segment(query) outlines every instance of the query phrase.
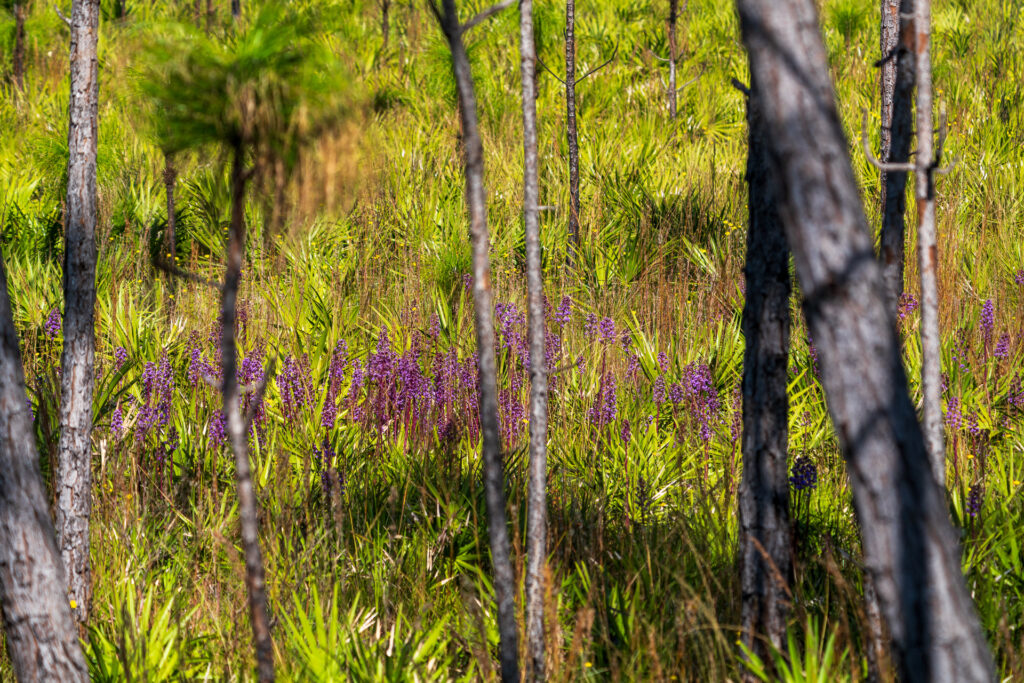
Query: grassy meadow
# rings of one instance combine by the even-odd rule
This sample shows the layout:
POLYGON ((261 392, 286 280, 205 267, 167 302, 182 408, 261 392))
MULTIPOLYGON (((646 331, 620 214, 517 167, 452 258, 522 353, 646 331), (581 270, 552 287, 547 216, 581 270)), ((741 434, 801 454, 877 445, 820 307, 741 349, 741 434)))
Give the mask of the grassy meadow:
MULTIPOLYGON (((317 25, 316 42, 333 54, 347 107, 291 174, 264 168, 247 197, 249 238, 240 298, 239 344, 243 384, 274 374, 250 437, 278 670, 285 681, 494 679, 498 645, 480 465, 468 231, 455 92, 447 46, 425 2, 394 2, 389 46, 382 50, 379 7, 369 0, 297 0, 291 4, 317 25)), ((738 638, 740 596, 735 561, 746 195, 746 104, 729 79, 749 80, 732 4, 692 0, 680 17, 680 84, 678 117, 668 119, 664 93, 667 2, 605 0, 578 4, 576 29, 579 72, 616 58, 578 85, 582 244, 576 268, 566 268, 567 145, 563 86, 538 69, 541 218, 551 381, 546 636, 551 680, 737 680, 744 665, 738 638)), ((167 215, 159 119, 140 84, 154 42, 173 22, 196 23, 196 4, 127 0, 127 17, 118 20, 114 0, 103 0, 100 51, 99 199, 92 560, 94 595, 86 652, 94 681, 250 680, 254 668, 232 468, 217 391, 201 378, 218 364, 218 293, 201 285, 171 280, 151 265, 164 247, 167 215)), ((948 154, 958 165, 938 182, 939 275, 951 515, 962 536, 963 567, 1002 677, 1024 679, 1024 383, 1024 159, 1022 7, 1004 0, 937 0, 933 11, 936 108, 949 116, 948 154)), ((57 445, 63 204, 67 164, 68 29, 48 2, 29 4, 25 94, 4 82, 0 104, 0 233, 47 482, 57 445)), ((849 488, 796 294, 789 380, 795 574, 789 653, 778 662, 783 681, 861 681, 867 669, 859 539, 849 488)), ((527 376, 518 15, 513 6, 468 33, 483 138, 497 313, 499 384, 514 563, 521 583, 525 568, 527 376)), ((864 109, 878 145, 878 3, 874 0, 828 0, 819 4, 836 90, 869 220, 879 227, 879 176, 859 148, 864 109)), ((226 159, 213 149, 177 154, 175 258, 182 268, 220 278, 230 196, 226 159)), ((564 4, 536 0, 535 16, 539 57, 556 74, 564 68, 564 4)), ((899 316, 912 395, 920 401, 916 300, 906 297, 899 316)), ((14 18, 0 11, 0 74, 10 69, 14 18)), ((214 40, 233 39, 228 3, 218 2, 208 28, 214 40)), ((916 236, 909 216, 906 292, 917 290, 916 236)))

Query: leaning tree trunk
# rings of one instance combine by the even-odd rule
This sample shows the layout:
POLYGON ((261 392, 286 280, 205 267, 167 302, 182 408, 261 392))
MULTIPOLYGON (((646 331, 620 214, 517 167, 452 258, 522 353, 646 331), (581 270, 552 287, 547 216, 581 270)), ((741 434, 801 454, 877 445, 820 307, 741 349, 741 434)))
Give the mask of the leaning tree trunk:
POLYGON ((676 30, 678 15, 678 0, 669 0, 670 9, 667 24, 667 37, 669 52, 669 60, 668 99, 668 106, 670 119, 675 119, 677 114, 677 70, 676 66, 677 50, 676 30))
POLYGON ((99 18, 99 0, 74 0, 71 21, 69 155, 65 221, 64 290, 64 341, 61 370, 60 432, 57 457, 57 529, 70 597, 78 606, 76 614, 81 622, 87 621, 91 597, 89 557, 89 521, 91 509, 91 442, 95 344, 94 320, 96 258, 95 230, 96 222, 96 172, 98 93, 97 43, 99 18))
POLYGON ((941 393, 941 342, 939 336, 936 233, 934 191, 934 160, 932 129, 932 88, 930 54, 930 0, 917 0, 914 11, 913 33, 916 38, 913 48, 916 55, 917 104, 916 109, 917 146, 915 192, 918 216, 918 251, 921 288, 921 306, 922 378, 924 436, 934 477, 939 484, 944 486, 946 470, 941 393))
POLYGON ((21 681, 88 681, 88 671, 79 645, 78 634, 68 601, 64 572, 39 468, 39 459, 25 387, 17 334, 14 326, 3 259, 0 255, 0 602, 8 653, 15 677, 21 681))
POLYGON ((545 359, 545 325, 543 303, 543 286, 538 208, 539 201, 535 71, 536 67, 536 52, 533 31, 532 0, 520 0, 520 34, 522 97, 524 136, 524 187, 523 210, 526 251, 529 322, 530 375, 531 381, 529 445, 530 450, 527 534, 526 627, 530 680, 543 681, 545 677, 544 632, 543 625, 544 591, 543 570, 547 552, 546 537, 547 518, 546 481, 547 407, 547 369, 545 359))
POLYGON ((569 199, 568 248, 567 253, 570 264, 574 263, 580 239, 579 232, 580 193, 579 184, 579 152, 576 110, 575 43, 575 0, 567 0, 566 5, 565 51, 566 63, 565 87, 566 91, 567 135, 569 162, 569 199))
POLYGON ((228 436, 235 459, 236 481, 250 615, 256 652, 259 682, 264 683, 274 680, 273 649, 268 616, 264 567, 259 543, 257 502, 252 481, 247 439, 247 425, 240 410, 240 390, 237 377, 237 354, 235 340, 236 302, 243 263, 245 240, 244 204, 248 172, 244 166, 244 155, 241 147, 234 149, 231 175, 232 201, 226 269, 222 293, 221 327, 222 383, 223 410, 226 416, 228 436))
POLYGON ((13 6, 13 12, 15 21, 14 40, 12 60, 12 67, 14 83, 18 92, 24 92, 25 30, 26 11, 25 2, 16 2, 13 6))
POLYGON ((485 492, 494 578, 495 597, 497 605, 502 680, 508 683, 519 682, 518 637, 514 605, 515 577, 511 562, 505 505, 503 460, 499 431, 492 295, 489 258, 489 237, 486 220, 486 199, 483 179, 484 169, 482 144, 478 128, 475 93, 469 61, 462 38, 463 26, 459 24, 455 0, 443 0, 443 12, 439 14, 440 23, 450 48, 454 76, 457 86, 461 123, 466 182, 466 198, 469 210, 473 255, 473 281, 474 311, 479 367, 479 407, 482 441, 485 492))
MULTIPOLYGON (((912 24, 913 0, 881 0, 881 135, 880 158, 884 163, 907 163, 910 151, 915 61, 912 24)), ((906 195, 907 173, 901 170, 882 170, 881 175, 882 222, 880 233, 880 256, 883 279, 889 307, 895 317, 903 290, 906 195)))
POLYGON ((835 103, 814 0, 737 0, 743 37, 750 56, 752 76, 762 89, 762 107, 783 222, 804 296, 807 319, 821 359, 822 376, 831 415, 846 461, 862 537, 866 568, 872 573, 882 608, 888 621, 902 681, 993 681, 993 663, 961 573, 956 539, 940 488, 936 484, 908 390, 893 320, 885 303, 879 265, 872 253, 872 243, 835 103))
POLYGON ((790 331, 790 296, 789 251, 778 210, 760 105, 759 85, 755 79, 747 96, 749 143, 747 169, 749 216, 746 265, 746 299, 743 316, 743 331, 746 342, 743 371, 743 470, 739 498, 739 563, 741 571, 743 641, 767 661, 771 645, 780 650, 784 648, 791 568, 790 549, 789 488, 787 467, 788 449, 788 413, 787 380, 790 331))

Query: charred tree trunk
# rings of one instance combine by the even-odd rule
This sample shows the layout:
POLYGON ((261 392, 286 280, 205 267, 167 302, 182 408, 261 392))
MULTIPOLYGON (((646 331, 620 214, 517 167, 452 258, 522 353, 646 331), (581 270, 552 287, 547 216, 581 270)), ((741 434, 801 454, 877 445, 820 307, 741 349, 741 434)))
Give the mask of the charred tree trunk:
POLYGON ((916 40, 913 46, 915 55, 917 96, 916 117, 917 142, 915 192, 918 217, 918 251, 921 286, 921 315, 923 424, 925 441, 931 461, 933 475, 938 483, 944 487, 946 470, 943 423, 941 404, 941 342, 939 334, 937 270, 938 266, 936 236, 934 190, 934 172, 936 164, 933 141, 932 97, 930 51, 930 0, 916 0, 912 32, 916 40))
POLYGON ((94 321, 96 259, 95 229, 96 223, 96 173, 98 94, 97 46, 99 15, 99 0, 74 0, 71 18, 69 158, 65 219, 64 290, 64 342, 61 365, 60 432, 57 459, 57 523, 59 542, 71 599, 79 606, 75 614, 82 623, 87 620, 90 607, 89 522, 91 507, 91 443, 95 345, 94 321))
POLYGON ((17 334, 14 326, 3 259, 0 255, 0 601, 8 653, 17 681, 88 681, 88 671, 79 644, 78 633, 69 605, 64 573, 39 467, 39 459, 25 387, 17 334))
MULTIPOLYGON (((881 39, 882 62, 881 69, 881 140, 880 159, 887 163, 906 163, 909 159, 912 128, 912 101, 915 76, 915 59, 912 24, 913 0, 882 0, 881 39)), ((907 173, 901 170, 881 171, 882 219, 880 235, 880 254, 884 284, 890 310, 896 315, 900 296, 903 292, 906 195, 907 173)))
POLYGON ((566 5, 565 52, 566 62, 566 73, 564 82, 566 90, 567 136, 569 163, 569 215, 567 256, 570 264, 574 263, 580 239, 579 232, 580 193, 579 186, 579 153, 576 108, 576 102, 575 17, 575 0, 567 0, 566 5))
MULTIPOLYGON (((166 257, 172 266, 177 266, 176 233, 176 213, 175 190, 177 171, 170 154, 165 152, 165 166, 163 177, 166 192, 167 214, 166 257)), ((170 280, 173 298, 176 280, 172 277, 170 280)))
POLYGON ((791 577, 788 461, 788 412, 787 381, 790 329, 790 296, 789 251, 778 210, 764 127, 760 114, 759 85, 753 80, 747 101, 749 141, 747 176, 749 199, 749 224, 747 236, 746 279, 743 331, 746 342, 743 371, 743 472, 739 495, 739 564, 741 569, 743 638, 746 645, 767 660, 770 650, 768 643, 780 650, 784 649, 791 577))
POLYGON ((501 678, 506 683, 519 682, 518 639, 514 600, 515 578, 511 562, 505 505, 503 456, 501 450, 498 410, 495 348, 485 188, 483 180, 484 168, 482 144, 478 128, 475 94, 470 65, 462 38, 464 26, 459 23, 455 0, 443 0, 442 8, 437 15, 451 51, 454 77, 457 85, 466 179, 466 198, 469 210, 473 255, 473 279, 474 313, 479 363, 479 409, 482 440, 484 480, 500 640, 501 678))
POLYGON ((24 2, 16 2, 13 6, 13 11, 15 23, 13 52, 12 59, 12 67, 14 83, 18 92, 24 92, 25 31, 26 9, 24 2))
POLYGON ((249 171, 245 169, 243 148, 238 147, 234 150, 231 174, 232 201, 226 271, 222 293, 221 323, 222 327, 221 349, 223 382, 222 387, 223 408, 227 421, 228 438, 235 458, 235 469, 241 531, 245 563, 249 608, 255 646, 259 682, 264 683, 274 680, 273 649, 268 617, 264 569, 259 542, 257 502, 251 476, 247 437, 247 426, 240 410, 240 391, 237 378, 237 356, 235 340, 236 304, 244 256, 245 240, 244 205, 249 171))
POLYGON ((958 547, 942 493, 933 476, 924 439, 909 396, 893 319, 886 305, 881 277, 836 107, 813 0, 737 0, 743 37, 750 56, 752 76, 761 88, 761 101, 782 219, 795 262, 811 332, 821 358, 822 377, 831 416, 847 465, 862 535, 866 567, 872 574, 882 609, 888 621, 902 681, 993 681, 994 666, 961 573, 958 547))
POLYGON ((678 17, 678 0, 669 0, 670 9, 667 24, 667 36, 669 51, 669 76, 667 89, 668 93, 668 106, 670 119, 675 119, 677 114, 677 75, 676 71, 677 47, 676 29, 678 17))
POLYGON ((530 680, 542 682, 545 678, 544 631, 543 626, 544 567, 547 551, 546 539, 547 521, 546 478, 547 408, 547 369, 545 361, 545 325, 543 305, 543 285, 538 207, 539 202, 535 72, 536 68, 536 52, 533 31, 532 0, 520 0, 520 40, 523 120, 524 132, 524 191, 523 206, 528 296, 531 392, 530 399, 528 520, 527 526, 526 629, 530 680))
POLYGON ((381 26, 383 42, 382 47, 382 51, 387 51, 389 46, 390 26, 389 11, 390 13, 391 0, 381 0, 381 26))
POLYGON ((233 21, 237 22, 241 17, 241 0, 231 0, 231 7, 232 17, 233 21))

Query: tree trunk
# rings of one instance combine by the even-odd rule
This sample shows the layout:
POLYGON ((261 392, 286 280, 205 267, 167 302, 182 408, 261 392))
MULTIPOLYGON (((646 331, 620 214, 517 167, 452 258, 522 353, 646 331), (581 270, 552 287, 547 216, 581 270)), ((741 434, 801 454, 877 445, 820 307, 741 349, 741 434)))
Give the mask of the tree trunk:
POLYGON ((0 600, 8 653, 16 679, 22 681, 88 681, 88 671, 79 645, 78 634, 68 601, 64 572, 47 503, 24 382, 22 362, 13 320, 3 259, 0 255, 0 600))
MULTIPOLYGON (((906 163, 909 159, 912 128, 912 101, 915 78, 915 58, 912 23, 913 0, 882 0, 881 48, 883 61, 881 76, 882 97, 880 158, 883 162, 906 163)), ((903 292, 906 195, 907 175, 905 171, 881 171, 881 184, 883 213, 880 235, 880 253, 885 289, 893 316, 897 314, 900 296, 903 292)))
POLYGON ((18 92, 24 92, 25 31, 26 9, 24 2, 16 2, 13 6, 13 11, 15 23, 12 65, 14 83, 18 92))
POLYGON ((99 0, 75 0, 72 5, 71 26, 69 157, 66 205, 64 272, 64 341, 61 370, 60 430, 57 459, 57 525, 62 556, 71 599, 79 606, 75 616, 84 623, 88 617, 91 598, 89 556, 89 521, 91 509, 91 442, 95 344, 94 322, 96 256, 95 232, 96 220, 96 172, 98 93, 97 47, 99 12, 99 0))
POLYGON ((474 312, 479 364, 479 411, 482 441, 484 480, 500 640, 501 677, 505 683, 519 682, 518 637, 514 606, 515 578, 511 563, 505 504, 503 459, 501 448, 498 410, 495 348, 485 188, 483 181, 484 169, 482 144, 478 128, 473 80, 454 0, 443 0, 443 13, 438 17, 451 51, 454 76, 457 86, 461 122, 466 182, 466 198, 469 210, 473 255, 473 280, 474 312))
POLYGON ((547 519, 546 479, 547 407, 547 369, 545 359, 545 325, 543 305, 543 286, 538 208, 539 201, 535 71, 536 67, 536 52, 533 31, 532 0, 520 0, 520 36, 522 95, 524 138, 524 190, 523 207, 528 295, 531 393, 530 400, 530 444, 527 536, 528 563, 526 581, 526 624, 530 681, 543 681, 545 676, 544 631, 543 627, 544 595, 543 571, 547 553, 546 536, 547 519))
POLYGON ((382 47, 382 51, 387 51, 389 46, 390 24, 389 15, 391 0, 381 0, 381 25, 383 41, 382 47))
POLYGON ((961 573, 958 548, 941 489, 937 486, 907 388, 894 322, 885 303, 880 268, 876 259, 836 107, 813 0, 737 0, 743 37, 750 56, 752 78, 761 86, 761 102, 782 218, 805 299, 805 311, 819 355, 829 409, 847 465, 862 536, 866 568, 871 572, 892 637, 902 681, 992 681, 994 666, 961 573))
POLYGON ((241 17, 241 0, 231 0, 231 5, 232 19, 237 22, 241 17))
POLYGON ((575 41, 575 0, 567 0, 566 5, 565 52, 566 58, 566 73, 565 77, 567 120, 567 134, 569 161, 569 191, 570 197, 567 258, 570 264, 574 263, 580 239, 579 232, 580 193, 579 186, 579 154, 576 112, 575 41))
MULTIPOLYGON (((177 171, 169 154, 165 152, 165 166, 163 177, 166 192, 167 216, 166 257, 169 265, 175 266, 177 254, 176 247, 176 213, 175 190, 177 171)), ((176 279, 172 277, 170 281, 172 296, 176 289, 176 279)))
POLYGON ((231 175, 232 199, 229 241, 221 311, 222 338, 221 345, 223 383, 222 387, 223 409, 227 419, 228 438, 235 457, 235 468, 241 532, 246 572, 246 581, 257 663, 259 682, 264 683, 274 680, 273 649, 268 617, 264 570, 259 542, 257 502, 252 482, 245 422, 240 411, 240 392, 237 377, 237 365, 235 337, 236 315, 236 302, 244 256, 245 236, 244 210, 245 194, 248 173, 244 167, 243 149, 234 149, 231 175))
POLYGON ((677 114, 677 89, 676 85, 677 79, 676 66, 677 52, 676 29, 678 14, 678 0, 669 0, 670 10, 667 25, 667 36, 669 51, 668 107, 670 119, 675 119, 677 114))
POLYGON ((768 643, 782 651, 785 644, 786 619, 789 605, 788 586, 791 579, 788 460, 788 360, 790 329, 790 296, 789 251, 779 215, 767 148, 767 139, 760 113, 759 85, 753 80, 747 102, 749 141, 747 168, 749 210, 743 331, 746 342, 743 371, 743 470, 739 496, 739 544, 742 591, 743 641, 763 658, 769 658, 768 643))
POLYGON ((912 33, 917 38, 913 46, 916 56, 917 104, 916 109, 917 146, 915 192, 918 216, 918 251, 921 286, 921 306, 922 378, 924 436, 934 476, 940 486, 944 486, 946 469, 941 401, 941 341, 939 336, 936 233, 934 191, 934 168, 931 73, 930 52, 930 0, 916 0, 912 33))

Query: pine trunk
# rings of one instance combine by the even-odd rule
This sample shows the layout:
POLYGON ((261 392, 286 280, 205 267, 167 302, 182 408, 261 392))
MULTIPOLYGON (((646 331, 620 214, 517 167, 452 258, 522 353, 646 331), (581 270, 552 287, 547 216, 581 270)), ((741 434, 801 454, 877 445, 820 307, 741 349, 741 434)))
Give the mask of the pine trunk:
POLYGON ((836 107, 814 0, 737 0, 742 32, 750 57, 752 76, 762 87, 762 102, 773 172, 779 192, 779 208, 805 300, 805 311, 819 354, 829 409, 846 462, 861 533, 867 570, 871 573, 892 638, 901 681, 992 681, 994 666, 961 572, 959 551, 942 492, 933 477, 923 435, 908 393, 894 321, 886 304, 879 264, 872 254, 872 243, 836 107))
POLYGON ((96 173, 98 94, 98 72, 97 49, 99 10, 99 0, 75 0, 72 5, 71 25, 68 183, 65 212, 64 297, 64 342, 61 365, 60 432, 57 457, 57 529, 70 597, 78 606, 76 617, 84 623, 88 619, 91 597, 89 554, 89 523, 91 508, 91 443, 95 345, 94 318, 96 262, 96 173))
POLYGON ((539 198, 535 76, 536 55, 533 31, 532 0, 520 0, 520 39, 523 119, 524 133, 524 189, 523 208, 527 269, 531 393, 530 398, 528 519, 527 524, 526 628, 530 681, 543 681, 546 675, 545 666, 543 618, 544 608, 544 569, 547 552, 546 535, 547 525, 546 472, 547 417, 547 369, 545 359, 545 325, 543 301, 543 285, 538 207, 539 198))
POLYGON ((250 616, 256 653, 259 683, 274 681, 273 649, 268 617, 264 568, 259 544, 257 503, 252 480, 245 421, 241 412, 240 393, 237 377, 237 355, 235 339, 237 297, 243 263, 245 243, 244 207, 247 178, 242 149, 238 148, 234 150, 231 175, 232 201, 226 271, 224 280, 221 316, 222 333, 221 348, 223 381, 222 386, 223 409, 226 416, 228 436, 235 459, 236 482, 250 616))
POLYGON ((790 296, 789 251, 779 214, 767 147, 767 137, 761 116, 758 84, 753 81, 747 101, 749 141, 747 176, 749 199, 749 224, 747 236, 746 279, 743 331, 746 342, 743 371, 743 470, 739 496, 739 539, 742 592, 742 622, 744 643, 767 660, 771 645, 780 650, 784 649, 789 586, 791 580, 788 460, 788 364, 790 329, 790 296))
POLYGON ((579 229, 580 196, 579 181, 579 152, 576 110, 575 43, 575 0, 567 0, 566 5, 565 52, 566 62, 565 86, 566 90, 567 137, 569 160, 569 199, 568 248, 567 255, 570 265, 575 263, 580 240, 579 229))
POLYGON ((64 572, 44 489, 31 414, 25 388, 21 357, 12 315, 4 263, 0 255, 0 599, 8 654, 16 680, 88 682, 88 671, 79 645, 78 632, 68 600, 64 572))
POLYGON ((668 106, 670 119, 675 119, 677 114, 677 71, 676 67, 677 51, 677 45, 676 30, 678 15, 678 0, 669 0, 670 10, 667 25, 667 36, 669 52, 668 106))
POLYGON ((443 12, 439 18, 451 51, 454 77, 457 85, 466 181, 466 199, 469 211, 473 256, 473 282, 474 312, 479 368, 479 412, 482 440, 484 483, 493 569, 500 644, 501 678, 506 683, 519 683, 517 626, 515 616, 515 577, 510 558, 510 548, 505 509, 504 469, 498 413, 496 363, 489 250, 482 141, 479 135, 473 79, 454 0, 443 0, 443 12))

